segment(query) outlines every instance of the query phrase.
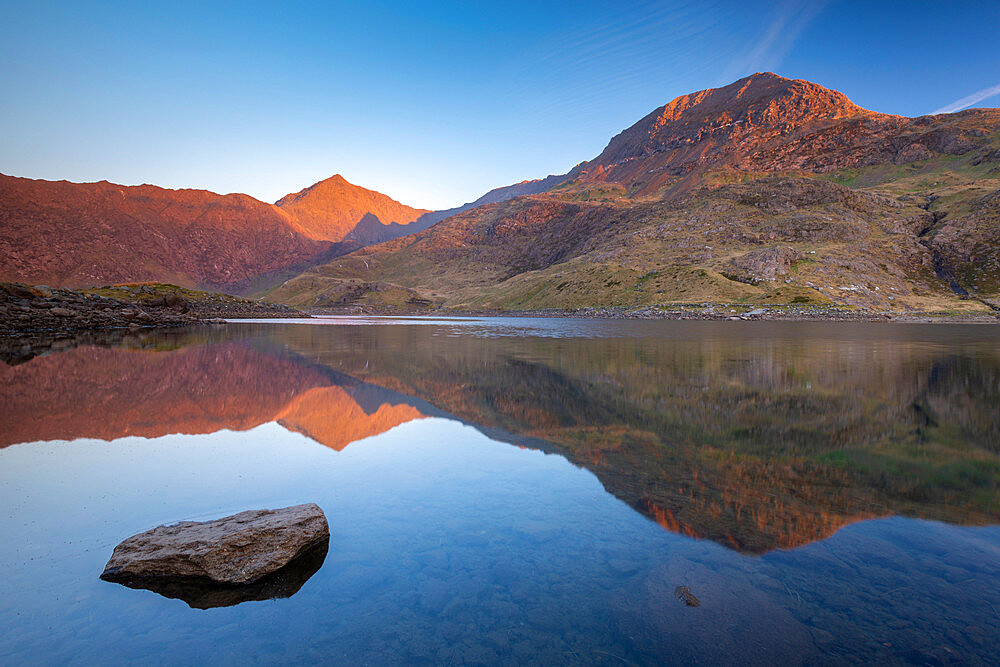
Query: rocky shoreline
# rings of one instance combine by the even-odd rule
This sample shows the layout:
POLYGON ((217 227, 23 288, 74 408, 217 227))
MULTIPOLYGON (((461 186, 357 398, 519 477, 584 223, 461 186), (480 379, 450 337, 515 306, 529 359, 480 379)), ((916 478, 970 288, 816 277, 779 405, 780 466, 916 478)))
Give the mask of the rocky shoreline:
POLYGON ((389 310, 356 308, 332 310, 309 310, 312 316, 350 315, 371 316, 526 317, 614 319, 734 321, 815 321, 923 323, 1000 323, 1000 312, 954 313, 878 311, 829 307, 805 307, 780 305, 752 307, 741 304, 706 304, 665 307, 646 307, 636 308, 614 307, 593 307, 570 310, 558 309, 518 310, 488 310, 464 311, 443 309, 418 312, 394 312, 389 310))
POLYGON ((33 334, 69 333, 112 329, 137 330, 149 327, 177 327, 203 323, 222 322, 222 318, 302 317, 306 315, 290 307, 227 296, 183 290, 172 286, 152 285, 121 286, 90 291, 81 291, 11 283, 0 283, 0 336, 21 336, 33 334))
MULTIPOLYGON (((123 285, 87 290, 71 290, 11 283, 0 283, 0 337, 20 343, 32 337, 46 339, 30 348, 48 347, 61 336, 95 335, 101 332, 134 332, 151 328, 181 327, 202 324, 222 324, 225 319, 300 318, 312 315, 350 315, 484 317, 527 317, 615 319, 733 321, 820 321, 930 323, 1000 323, 1000 312, 913 312, 879 311, 821 306, 718 304, 710 303, 639 307, 592 307, 569 310, 564 309, 463 311, 439 309, 417 312, 395 312, 391 309, 350 308, 315 310, 307 314, 285 305, 190 290, 162 284, 123 285)), ((38 350, 23 351, 15 344, 4 357, 34 356, 38 350)))
MULTIPOLYGON (((926 323, 939 322, 1000 323, 1000 313, 967 313, 959 314, 858 310, 851 310, 832 307, 814 307, 764 306, 753 308, 724 304, 694 307, 662 309, 653 307, 635 309, 617 308, 588 308, 572 311, 531 312, 530 316, 576 317, 606 319, 691 320, 720 321, 810 321, 926 323)), ((526 316, 530 313, 507 313, 506 316, 526 316)))

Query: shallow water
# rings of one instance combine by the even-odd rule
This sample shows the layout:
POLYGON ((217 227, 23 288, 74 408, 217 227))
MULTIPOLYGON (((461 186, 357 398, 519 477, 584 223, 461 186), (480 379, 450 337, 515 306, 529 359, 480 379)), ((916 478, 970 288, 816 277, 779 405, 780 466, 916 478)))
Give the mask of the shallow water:
POLYGON ((0 369, 0 628, 0 663, 221 663, 702 664, 995 663, 1000 641, 1000 330, 990 326, 789 323, 635 322, 525 318, 491 319, 339 318, 319 321, 251 323, 126 339, 114 348, 76 347, 0 369), (331 546, 322 567, 291 597, 202 610, 148 591, 129 589, 97 578, 117 542, 158 524, 304 502, 318 502, 331 522, 331 546), (701 604, 689 607, 674 593, 683 585, 701 604))

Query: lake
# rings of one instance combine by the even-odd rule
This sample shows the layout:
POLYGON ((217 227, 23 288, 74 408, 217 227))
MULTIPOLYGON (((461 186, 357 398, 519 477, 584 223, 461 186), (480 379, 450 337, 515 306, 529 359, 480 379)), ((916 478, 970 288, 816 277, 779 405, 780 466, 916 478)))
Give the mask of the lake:
POLYGON ((337 663, 342 664, 995 664, 1000 648, 1000 328, 991 325, 632 321, 512 318, 342 318, 259 322, 125 335, 107 346, 65 344, 51 353, 0 366, 0 662, 7 664, 337 663), (117 542, 156 525, 310 502, 323 507, 331 527, 330 551, 283 597, 199 608, 148 590, 134 590, 98 579, 117 542))

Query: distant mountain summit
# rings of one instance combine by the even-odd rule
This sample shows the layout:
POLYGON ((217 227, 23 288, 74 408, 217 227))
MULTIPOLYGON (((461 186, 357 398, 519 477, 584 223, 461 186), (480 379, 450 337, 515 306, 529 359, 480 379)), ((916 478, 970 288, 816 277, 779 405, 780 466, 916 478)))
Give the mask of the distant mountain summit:
POLYGON ((842 94, 807 81, 787 79, 771 73, 757 73, 721 88, 709 89, 678 97, 654 111, 632 126, 613 138, 595 162, 608 166, 629 159, 695 146, 704 159, 705 143, 711 143, 714 149, 728 143, 730 150, 749 147, 782 136, 829 126, 831 122, 849 118, 887 119, 891 117, 862 109, 842 94))
POLYGON ((299 231, 308 238, 334 242, 349 240, 365 245, 395 238, 410 232, 408 226, 429 211, 404 205, 381 193, 351 184, 340 175, 336 174, 307 188, 286 196, 276 202, 276 206, 291 215, 299 231))
POLYGON ((420 218, 417 225, 426 228, 446 218, 484 205, 504 202, 518 197, 542 193, 558 185, 567 179, 567 174, 550 175, 545 178, 526 180, 511 185, 495 188, 473 201, 454 208, 430 212, 420 218))

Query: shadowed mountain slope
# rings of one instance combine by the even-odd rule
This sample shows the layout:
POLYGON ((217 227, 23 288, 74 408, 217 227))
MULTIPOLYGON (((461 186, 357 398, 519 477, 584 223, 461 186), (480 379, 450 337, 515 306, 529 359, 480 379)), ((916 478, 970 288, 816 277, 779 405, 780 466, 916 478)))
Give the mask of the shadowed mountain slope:
POLYGON ((458 207, 426 213, 419 219, 418 224, 425 228, 456 214, 488 204, 500 203, 518 197, 546 192, 561 183, 567 178, 568 174, 551 175, 541 179, 526 180, 512 185, 496 188, 488 192, 478 199, 458 207))

